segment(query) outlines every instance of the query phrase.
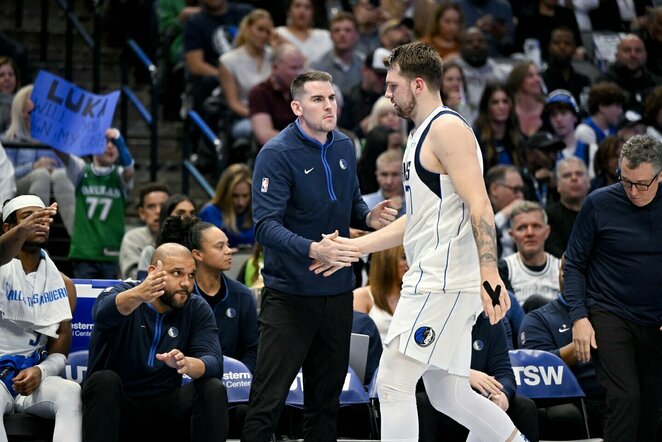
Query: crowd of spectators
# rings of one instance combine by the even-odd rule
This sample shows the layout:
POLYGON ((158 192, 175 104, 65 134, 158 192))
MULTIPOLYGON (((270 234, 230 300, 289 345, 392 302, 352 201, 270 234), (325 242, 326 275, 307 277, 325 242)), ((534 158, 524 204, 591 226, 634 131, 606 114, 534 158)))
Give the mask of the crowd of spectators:
MULTIPOLYGON (((198 110, 213 130, 244 151, 218 176, 215 194, 209 201, 194 201, 161 183, 139 183, 136 200, 141 226, 125 231, 125 211, 133 187, 134 163, 130 150, 117 129, 106 130, 106 151, 87 160, 42 147, 10 147, 15 143, 31 143, 30 121, 32 84, 26 84, 12 55, 0 53, 0 141, 8 146, 0 149, 0 196, 4 201, 17 195, 37 195, 46 207, 53 201, 72 241, 69 257, 74 263, 74 278, 140 279, 156 271, 151 254, 165 242, 177 242, 189 249, 199 276, 188 292, 201 295, 212 307, 220 334, 231 329, 232 342, 220 335, 222 353, 240 359, 253 372, 257 343, 257 316, 247 310, 257 310, 248 287, 260 288, 263 250, 255 238, 251 191, 254 159, 260 148, 295 120, 289 86, 296 76, 309 69, 331 72, 336 89, 340 129, 355 141, 358 182, 369 208, 386 199, 394 201, 401 215, 407 203, 400 178, 400 165, 409 127, 384 96, 387 69, 383 61, 396 46, 420 39, 436 49, 444 61, 444 76, 440 91, 444 104, 460 113, 474 131, 482 152, 486 188, 495 213, 501 276, 509 291, 528 314, 522 326, 508 322, 515 342, 522 347, 546 349, 567 357, 565 341, 542 346, 543 323, 555 321, 550 330, 569 323, 559 262, 566 250, 574 223, 588 194, 620 181, 618 160, 623 144, 633 136, 647 134, 662 143, 662 9, 646 0, 558 2, 554 0, 528 2, 499 0, 448 2, 409 0, 405 9, 384 0, 329 1, 289 0, 285 2, 208 0, 160 1, 153 12, 160 22, 159 46, 170 95, 184 96, 181 106, 198 110), (599 31, 618 32, 619 39, 606 61, 599 58, 592 36, 599 31), (253 250, 236 283, 223 274, 230 269, 231 255, 239 249, 253 250), (107 209, 90 205, 90 193, 82 189, 101 185, 113 190, 107 209), (220 99, 222 116, 208 103, 220 99), (420 10, 433 11, 422 18, 420 10)), ((369 315, 383 339, 398 301, 401 278, 408 267, 402 247, 363 258, 365 271, 358 270, 353 309, 369 315)), ((588 375, 589 397, 597 408, 605 393, 596 383, 592 366, 564 357, 583 383, 588 375)), ((550 422, 558 414, 576 419, 573 411, 549 409, 539 436, 556 435, 550 422)), ((600 435, 600 416, 592 416, 591 429, 600 435)))

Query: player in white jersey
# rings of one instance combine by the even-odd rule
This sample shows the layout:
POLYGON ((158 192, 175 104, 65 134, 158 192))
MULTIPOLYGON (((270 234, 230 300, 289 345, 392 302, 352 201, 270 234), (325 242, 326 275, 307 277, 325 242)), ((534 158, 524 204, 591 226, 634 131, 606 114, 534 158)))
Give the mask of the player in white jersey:
MULTIPOLYGON (((53 442, 77 442, 82 440, 80 387, 77 383, 61 378, 71 340, 71 314, 76 302, 75 286, 71 280, 59 272, 42 247, 47 242, 49 227, 56 210, 55 205, 47 208, 36 195, 22 195, 8 201, 3 207, 3 234, 0 238, 0 396, 0 409, 3 413, 24 412, 46 418, 55 418, 53 442)), ((4 425, 0 423, 0 442, 7 442, 4 425)))
MULTIPOLYGON (((395 48, 387 62, 386 94, 401 117, 409 118, 416 124, 404 154, 403 171, 407 214, 384 229, 359 238, 338 240, 358 247, 364 254, 404 244, 410 268, 403 280, 402 292, 386 341, 386 346, 380 362, 378 388, 382 417, 382 440, 417 441, 418 424, 415 394, 416 383, 422 376, 431 404, 469 429, 471 441, 520 441, 525 439, 498 405, 471 390, 468 377, 471 358, 471 330, 478 314, 484 311, 493 325, 502 319, 510 305, 505 289, 493 299, 482 284, 486 282, 491 291, 498 293, 503 284, 498 274, 494 215, 484 186, 480 151, 473 133, 461 116, 443 105, 439 94, 443 64, 435 51, 424 43, 417 42, 395 48)), ((314 263, 311 270, 331 274, 336 268, 314 263)))

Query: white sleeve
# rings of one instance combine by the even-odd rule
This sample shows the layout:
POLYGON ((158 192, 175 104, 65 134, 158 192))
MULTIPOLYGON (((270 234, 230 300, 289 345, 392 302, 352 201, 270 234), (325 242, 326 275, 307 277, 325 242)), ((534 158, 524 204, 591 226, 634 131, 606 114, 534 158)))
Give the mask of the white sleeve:
POLYGON ((594 131, 591 127, 586 124, 582 123, 582 124, 578 125, 575 131, 575 136, 577 140, 587 144, 596 144, 596 135, 594 131))

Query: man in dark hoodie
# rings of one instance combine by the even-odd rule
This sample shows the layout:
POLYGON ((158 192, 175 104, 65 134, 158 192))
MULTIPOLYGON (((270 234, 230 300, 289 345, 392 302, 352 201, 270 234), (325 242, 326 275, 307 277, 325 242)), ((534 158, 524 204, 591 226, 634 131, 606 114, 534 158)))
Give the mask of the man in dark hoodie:
POLYGON ((662 84, 662 78, 650 72, 646 66, 648 54, 641 38, 633 34, 628 34, 618 44, 615 56, 615 62, 609 69, 602 80, 614 82, 627 93, 626 101, 624 107, 626 109, 634 110, 641 113, 643 109, 643 103, 649 92, 653 90, 657 85, 662 84))

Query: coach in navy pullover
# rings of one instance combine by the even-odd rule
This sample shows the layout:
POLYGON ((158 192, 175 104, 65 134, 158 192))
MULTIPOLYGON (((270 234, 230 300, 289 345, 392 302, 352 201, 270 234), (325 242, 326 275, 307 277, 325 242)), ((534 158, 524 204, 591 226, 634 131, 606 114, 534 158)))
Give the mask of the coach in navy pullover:
POLYGON ((222 356, 217 334, 216 324, 209 306, 200 296, 191 294, 194 285, 195 263, 189 250, 180 244, 166 243, 156 248, 146 279, 141 282, 124 282, 101 293, 95 302, 92 313, 95 322, 90 342, 89 370, 83 385, 83 440, 94 442, 134 440, 171 440, 190 434, 193 442, 224 440, 227 434, 227 396, 221 380, 222 370, 222 356), (185 373, 195 381, 182 387, 182 377, 185 373))
POLYGON ((304 419, 304 440, 337 441, 336 422, 339 395, 347 372, 351 329, 354 276, 350 266, 361 256, 357 248, 332 241, 336 232, 348 238, 350 226, 364 230, 384 226, 394 220, 398 212, 388 207, 388 200, 370 210, 360 196, 353 145, 348 137, 336 130, 337 105, 330 75, 320 71, 311 71, 297 76, 292 83, 292 109, 297 119, 267 143, 256 158, 252 193, 256 238, 265 248, 263 275, 265 288, 262 294, 259 322, 260 332, 257 363, 251 388, 250 404, 241 440, 256 442, 271 440, 290 385, 299 370, 303 368, 305 414, 304 419), (320 271, 337 270, 327 278, 320 271))
POLYGON ((339 230, 340 236, 349 237, 350 226, 363 230, 370 230, 366 222, 369 209, 361 197, 356 171, 354 147, 349 137, 338 131, 330 131, 328 141, 323 145, 303 132, 298 119, 268 142, 260 153, 254 173, 253 204, 256 238, 265 248, 263 275, 265 286, 288 293, 317 296, 335 294, 354 289, 353 273, 350 267, 343 268, 327 278, 310 271, 310 250, 312 242, 321 240, 323 235, 339 230))
POLYGON ((569 304, 575 353, 579 362, 586 362, 595 356, 598 380, 606 390, 605 441, 654 440, 660 398, 660 378, 662 371, 662 299, 662 196, 660 189, 662 166, 662 143, 650 136, 633 136, 623 145, 619 160, 620 182, 591 193, 583 204, 574 226, 566 253, 564 294, 569 304))

